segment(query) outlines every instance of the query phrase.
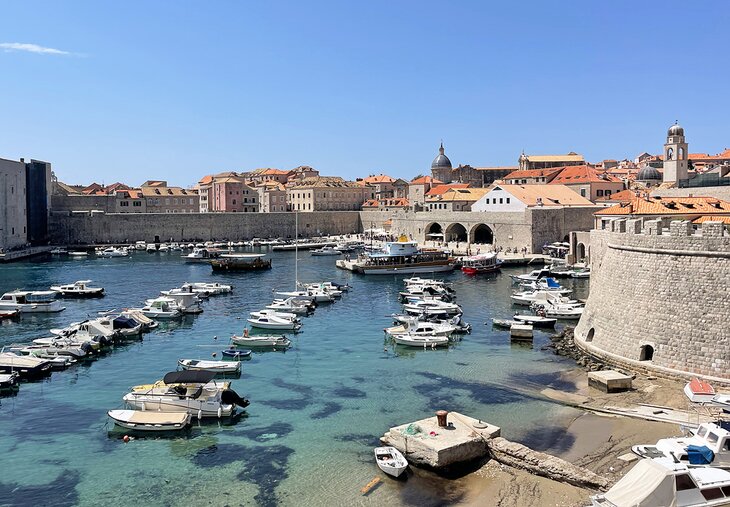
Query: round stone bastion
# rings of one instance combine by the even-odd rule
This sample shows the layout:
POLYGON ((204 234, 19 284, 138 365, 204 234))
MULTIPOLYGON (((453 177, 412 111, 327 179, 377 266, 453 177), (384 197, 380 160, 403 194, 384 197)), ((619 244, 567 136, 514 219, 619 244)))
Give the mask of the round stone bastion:
POLYGON ((725 385, 730 385, 730 238, 722 222, 703 222, 696 231, 690 221, 616 219, 602 223, 605 229, 591 231, 591 291, 583 314, 574 332, 576 345, 585 352, 614 365, 666 377, 699 377, 725 385))

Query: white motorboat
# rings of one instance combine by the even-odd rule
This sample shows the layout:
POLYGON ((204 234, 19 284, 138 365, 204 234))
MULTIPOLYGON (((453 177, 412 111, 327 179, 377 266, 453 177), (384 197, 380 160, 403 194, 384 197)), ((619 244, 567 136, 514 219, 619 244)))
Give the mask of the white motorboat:
POLYGON ((5 319, 9 319, 19 317, 21 313, 19 309, 6 309, 0 308, 0 320, 5 319))
POLYGON ((53 255, 67 255, 68 253, 69 252, 65 249, 60 247, 55 247, 49 252, 53 255))
POLYGON ((157 246, 153 243, 149 243, 151 244, 147 244, 145 250, 149 253, 156 253, 157 251, 157 246))
POLYGON ((138 323, 142 326, 141 332, 148 331, 155 328, 159 325, 156 321, 144 315, 140 309, 128 309, 121 312, 120 316, 129 319, 138 323))
POLYGON ((252 348, 272 348, 270 347, 282 349, 288 348, 291 344, 290 340, 284 336, 280 335, 251 335, 245 330, 242 336, 234 335, 231 338, 232 343, 252 348))
POLYGON ((146 306, 141 309, 141 312, 146 316, 155 319, 173 319, 180 318, 183 314, 181 310, 177 305, 175 300, 165 297, 160 297, 147 302, 146 306))
POLYGON ((112 343, 115 336, 117 334, 113 327, 113 320, 109 317, 103 317, 95 319, 91 319, 77 323, 73 323, 62 329, 51 329, 50 332, 57 337, 68 337, 80 342, 87 341, 96 341, 103 345, 107 345, 112 343))
POLYGON ((581 305, 578 301, 569 299, 551 291, 541 290, 537 290, 533 291, 528 291, 518 292, 511 295, 511 299, 513 303, 518 305, 529 306, 534 303, 546 303, 566 305, 581 305))
POLYGON ((417 285, 421 286, 428 285, 442 287, 446 287, 450 288, 452 284, 450 282, 446 282, 442 280, 431 279, 419 277, 411 277, 403 280, 404 285, 409 286, 413 285, 417 285))
POLYGON ((127 257, 129 254, 127 247, 118 248, 112 247, 108 247, 108 248, 98 251, 97 254, 103 257, 127 257))
POLYGON ((536 291, 540 290, 549 292, 564 296, 573 292, 572 289, 566 288, 561 285, 552 277, 546 277, 536 281, 526 282, 521 283, 520 287, 526 291, 536 291))
POLYGON ((16 390, 19 386, 19 375, 14 372, 12 373, 4 374, 0 374, 0 391, 7 390, 16 390))
POLYGON ((194 371, 205 371, 213 373, 238 373, 241 369, 241 363, 238 361, 214 361, 206 360, 184 359, 180 359, 178 363, 182 369, 194 371))
POLYGON ((255 312, 250 312, 250 316, 253 318, 269 317, 273 317, 293 322, 299 323, 300 321, 299 317, 294 313, 285 312, 281 312, 269 309, 266 309, 255 312))
POLYGON ((716 395, 715 389, 710 383, 698 378, 695 378, 686 384, 683 391, 689 400, 694 403, 708 403, 712 402, 716 395))
POLYGON ((419 335, 406 334, 392 335, 393 341, 398 344, 406 346, 427 348, 428 347, 434 348, 438 346, 446 346, 449 342, 449 338, 445 336, 419 335))
POLYGON ((183 313, 190 314, 198 314, 203 312, 201 305, 202 302, 196 293, 186 292, 180 292, 173 290, 169 291, 161 291, 161 295, 172 300, 174 300, 178 307, 183 313))
POLYGON ((128 429, 138 431, 152 431, 156 432, 165 431, 173 431, 182 430, 190 424, 191 420, 191 416, 187 411, 177 412, 160 412, 137 410, 110 410, 107 415, 119 426, 128 429))
POLYGON ((730 468, 730 432, 718 424, 712 423, 703 423, 688 437, 671 438, 659 439, 655 445, 635 445, 631 449, 634 453, 643 458, 666 458, 686 465, 707 465, 722 468, 730 468), (703 452, 704 448, 711 452, 703 452))
POLYGON ((0 373, 4 373, 8 374, 17 373, 21 378, 28 379, 37 379, 49 375, 51 372, 52 365, 49 361, 35 357, 26 355, 20 355, 10 352, 0 352, 0 373))
POLYGON ((91 280, 80 280, 73 283, 63 285, 51 286, 50 290, 60 293, 63 297, 100 297, 104 296, 104 288, 100 287, 91 287, 87 284, 91 283, 91 280))
POLYGON ((291 330, 296 331, 302 326, 299 322, 284 318, 278 317, 274 315, 261 315, 255 316, 253 311, 247 321, 251 326, 262 329, 285 330, 291 330))
POLYGON ((726 506, 730 504, 730 472, 716 468, 696 468, 666 458, 662 459, 642 459, 623 477, 606 492, 591 496, 591 507, 669 507, 690 506, 695 507, 726 506))
POLYGON ((534 270, 529 273, 517 275, 510 275, 513 281, 518 282, 529 282, 536 281, 542 278, 550 275, 550 269, 546 267, 544 268, 534 270))
POLYGON ((136 386, 123 397, 124 401, 135 409, 146 411, 175 412, 184 411, 200 419, 206 417, 219 417, 228 416, 235 412, 235 406, 245 408, 249 402, 227 387, 223 388, 215 382, 211 382, 216 374, 205 371, 177 371, 167 373, 164 377, 162 382, 144 386, 136 386))
POLYGON ((449 337, 456 330, 455 326, 445 323, 436 323, 419 321, 417 317, 411 317, 410 320, 403 322, 402 325, 386 328, 384 331, 391 336, 407 334, 433 336, 442 336, 449 337))
POLYGON ((497 327, 509 329, 510 329, 513 325, 521 323, 519 321, 507 319, 493 318, 491 320, 493 325, 497 327))
POLYGON ((53 313, 62 311, 66 308, 62 306, 60 301, 55 299, 57 293, 54 291, 19 291, 7 292, 0 297, 0 310, 18 310, 22 313, 53 313))
POLYGON ((515 314, 512 318, 517 321, 530 324, 534 326, 534 327, 549 328, 555 327, 557 320, 556 318, 551 318, 542 316, 534 315, 527 315, 515 314))
POLYGON ((586 268, 581 270, 574 271, 569 275, 573 278, 589 278, 591 273, 590 268, 586 268))
POLYGON ((24 355, 30 355, 46 359, 50 357, 55 357, 62 356, 69 357, 73 359, 81 359, 85 357, 94 350, 90 346, 81 344, 69 343, 64 340, 60 340, 47 345, 37 344, 32 344, 20 345, 16 347, 11 346, 10 350, 18 352, 24 355))
POLYGON ((341 297, 346 288, 341 286, 336 286, 328 282, 323 283, 311 283, 307 284, 299 283, 298 286, 312 293, 322 292, 330 295, 336 298, 341 297))
POLYGON ((584 310, 583 306, 570 304, 566 305, 562 304, 542 303, 534 303, 530 306, 537 311, 543 311, 546 317, 567 320, 579 320, 584 310))
POLYGON ((461 307, 453 303, 444 302, 437 300, 430 300, 426 301, 418 301, 405 304, 403 307, 406 312, 410 314, 417 315, 423 314, 428 316, 433 315, 454 315, 462 313, 461 307))
POLYGON ((158 251, 161 253, 166 253, 170 251, 170 246, 165 243, 163 243, 159 245, 158 251))
POLYGON ((136 243, 135 241, 134 249, 138 251, 144 251, 146 248, 146 242, 142 241, 137 241, 136 243))
POLYGON ((293 297, 285 299, 275 299, 271 304, 266 306, 266 309, 273 310, 278 312, 293 313, 299 315, 305 315, 313 312, 314 308, 313 305, 306 301, 302 300, 298 300, 293 297))
POLYGON ((321 291, 307 290, 301 291, 289 291, 277 292, 277 294, 288 298, 292 297, 299 300, 312 301, 319 303, 328 302, 334 301, 334 297, 326 292, 321 291))
POLYGON ((69 256, 74 257, 81 258, 88 257, 88 252, 84 251, 69 251, 68 254, 69 256))
POLYGON ((189 284, 195 290, 202 290, 207 292, 212 295, 216 295, 228 293, 232 292, 234 286, 219 283, 215 282, 193 282, 189 284))
POLYGON ((394 477, 398 477, 408 468, 408 462, 400 452, 395 447, 379 447, 374 449, 374 453, 377 465, 385 473, 394 477))
POLYGON ((515 323, 510 326, 510 334, 511 338, 515 339, 526 338, 533 339, 533 327, 531 324, 519 323, 515 323))
POLYGON ((338 256, 342 254, 342 251, 339 250, 330 246, 325 246, 319 249, 315 249, 310 252, 312 256, 338 256))

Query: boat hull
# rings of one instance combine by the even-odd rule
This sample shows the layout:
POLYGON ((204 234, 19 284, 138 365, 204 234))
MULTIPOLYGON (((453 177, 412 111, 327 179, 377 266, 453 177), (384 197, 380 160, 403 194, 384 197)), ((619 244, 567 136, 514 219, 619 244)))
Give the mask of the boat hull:
POLYGON ((357 265, 353 268, 355 272, 366 275, 381 275, 404 274, 414 274, 440 272, 449 272, 454 270, 454 266, 451 264, 417 264, 413 265, 404 264, 391 266, 386 265, 382 266, 367 266, 357 265))

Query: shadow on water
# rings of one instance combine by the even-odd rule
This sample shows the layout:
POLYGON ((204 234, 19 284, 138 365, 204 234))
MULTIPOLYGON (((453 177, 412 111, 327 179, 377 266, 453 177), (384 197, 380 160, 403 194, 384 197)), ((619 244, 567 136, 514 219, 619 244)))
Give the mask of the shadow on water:
POLYGON ((334 402, 326 402, 323 407, 323 408, 313 413, 310 417, 313 419, 323 419, 335 414, 342 410, 343 406, 341 404, 334 402))
POLYGON ((259 493, 253 497, 261 507, 278 506, 276 487, 289 476, 287 465, 290 457, 294 452, 292 448, 280 445, 244 448, 247 461, 244 468, 237 476, 239 480, 254 483, 259 487, 259 493))
POLYGON ((76 487, 80 481, 80 472, 66 469, 59 474, 58 478, 48 484, 29 486, 23 486, 16 483, 0 483, 0 498, 3 506, 18 506, 39 505, 57 507, 70 506, 78 504, 78 495, 76 487))
POLYGON ((345 386, 341 386, 333 389, 333 394, 338 397, 347 399, 358 398, 364 398, 368 395, 366 392, 359 389, 345 386))
POLYGON ((305 398, 292 398, 294 399, 274 400, 262 400, 258 401, 258 403, 275 408, 283 410, 302 410, 308 407, 312 403, 309 399, 305 398))
POLYGON ((266 442, 278 438, 285 437, 293 431, 293 426, 288 423, 274 423, 270 425, 263 427, 245 428, 242 434, 249 439, 259 442, 266 442))
POLYGON ((487 384, 458 380, 447 376, 441 375, 436 376, 428 372, 415 372, 430 381, 413 387, 420 394, 433 399, 440 399, 447 402, 454 401, 448 394, 456 390, 466 391, 473 400, 486 405, 490 405, 521 402, 528 398, 524 396, 494 384, 487 384))
POLYGON ((241 461, 247 458, 247 450, 246 446, 235 444, 214 444, 199 450, 192 456, 191 461, 196 465, 203 468, 208 468, 218 466, 226 465, 237 461, 241 461))
POLYGON ((309 386, 287 382, 281 378, 275 378, 271 383, 277 387, 290 391, 298 392, 303 395, 307 395, 311 396, 314 390, 309 386))

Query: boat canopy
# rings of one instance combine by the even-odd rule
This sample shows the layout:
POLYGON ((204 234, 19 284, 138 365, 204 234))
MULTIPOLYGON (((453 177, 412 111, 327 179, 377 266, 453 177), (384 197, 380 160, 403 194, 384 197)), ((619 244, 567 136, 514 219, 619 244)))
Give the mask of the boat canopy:
POLYGON ((614 505, 629 505, 639 507, 653 507, 672 506, 676 505, 674 494, 674 477, 672 471, 653 459, 642 459, 633 468, 607 492, 603 496, 614 505))
POLYGON ((215 372, 182 370, 184 371, 176 371, 167 373, 163 378, 163 382, 166 384, 187 383, 196 383, 205 384, 213 380, 216 374, 215 372))
POLYGON ((138 324, 138 322, 131 318, 123 316, 119 316, 113 319, 113 327, 116 329, 131 329, 135 328, 138 324))

